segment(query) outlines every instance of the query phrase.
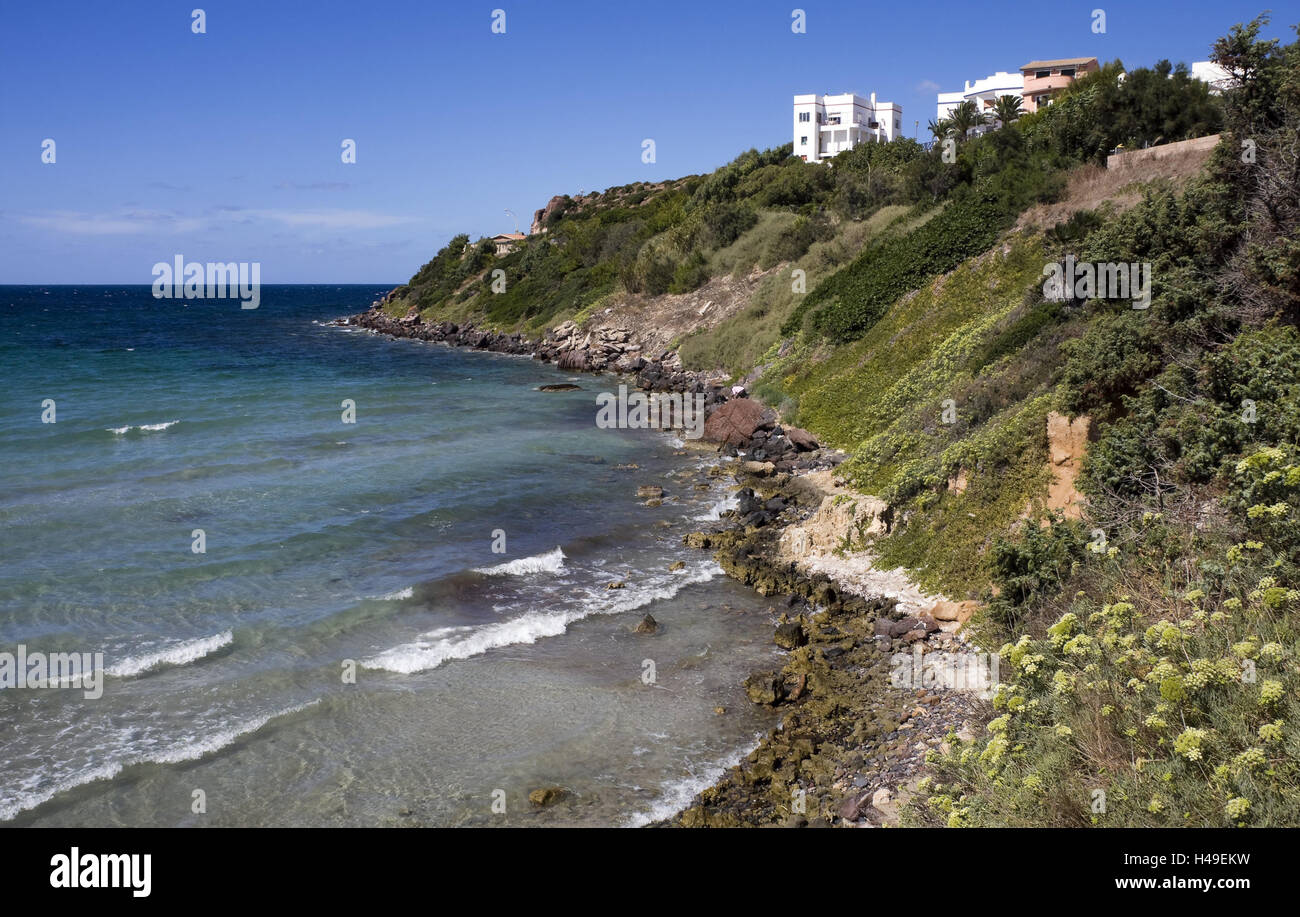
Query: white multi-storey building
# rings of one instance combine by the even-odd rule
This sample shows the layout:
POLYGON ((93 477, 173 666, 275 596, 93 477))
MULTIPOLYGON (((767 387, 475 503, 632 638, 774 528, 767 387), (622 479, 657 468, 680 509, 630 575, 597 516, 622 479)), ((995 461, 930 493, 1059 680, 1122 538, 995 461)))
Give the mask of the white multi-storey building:
POLYGON ((1212 93, 1220 93, 1234 87, 1235 81, 1229 72, 1221 66, 1211 61, 1198 61, 1191 64, 1191 76, 1208 84, 1212 93))
POLYGON ((867 98, 851 93, 835 95, 804 94, 794 96, 793 117, 793 154, 809 162, 821 162, 864 142, 887 142, 902 135, 902 107, 894 103, 878 102, 874 92, 867 98))
MULTIPOLYGON (((1024 77, 1022 72, 1011 73, 1003 71, 999 71, 985 78, 974 81, 967 80, 963 90, 937 94, 937 120, 941 121, 949 117, 957 106, 966 101, 973 101, 981 112, 991 115, 992 110, 998 98, 1004 95, 1011 95, 1019 98, 1023 97, 1024 77)), ((990 124, 978 130, 981 132, 991 128, 990 124)))

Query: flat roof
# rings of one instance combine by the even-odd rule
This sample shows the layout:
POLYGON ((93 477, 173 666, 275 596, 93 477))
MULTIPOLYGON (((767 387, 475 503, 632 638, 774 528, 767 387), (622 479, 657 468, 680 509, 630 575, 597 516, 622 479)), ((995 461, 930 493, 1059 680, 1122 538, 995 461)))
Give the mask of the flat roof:
POLYGON ((1097 62, 1097 58, 1093 57, 1081 57, 1079 58, 1074 58, 1051 60, 1032 61, 1024 65, 1020 68, 1022 71, 1032 69, 1040 69, 1066 66, 1079 65, 1091 62, 1097 62))

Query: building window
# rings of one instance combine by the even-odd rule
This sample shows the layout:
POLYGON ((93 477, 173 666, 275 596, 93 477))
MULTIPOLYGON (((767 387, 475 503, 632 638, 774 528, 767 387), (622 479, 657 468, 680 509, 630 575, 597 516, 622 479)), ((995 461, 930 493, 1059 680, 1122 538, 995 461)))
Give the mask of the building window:
POLYGON ((1051 70, 1040 70, 1035 73, 1035 79, 1043 79, 1047 78, 1051 76, 1051 70))
POLYGON ((1069 77, 1074 78, 1076 71, 1074 68, 1065 68, 1060 71, 1060 75, 1065 77, 1069 77))
POLYGON ((810 112, 800 112, 798 120, 801 122, 810 122, 810 112))
POLYGON ((801 136, 800 141, 800 145, 807 145, 808 141, 808 137, 806 136, 801 136))

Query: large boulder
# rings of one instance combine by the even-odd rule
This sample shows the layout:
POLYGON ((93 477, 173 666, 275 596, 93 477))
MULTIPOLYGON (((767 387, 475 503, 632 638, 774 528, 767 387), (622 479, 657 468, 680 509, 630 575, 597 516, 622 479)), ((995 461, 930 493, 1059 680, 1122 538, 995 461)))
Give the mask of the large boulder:
POLYGON ((704 440, 739 446, 746 444, 765 420, 763 405, 748 398, 738 398, 726 402, 716 408, 706 421, 704 431, 704 440))
POLYGON ((818 448, 819 444, 815 437, 807 431, 796 427, 785 427, 784 432, 785 436, 794 447, 799 451, 811 451, 818 448))
POLYGON ((586 351, 578 350, 570 350, 559 357, 556 364, 559 369, 570 371, 587 371, 589 367, 588 355, 586 351))
POLYGON ((963 625, 968 621, 978 607, 978 603, 973 601, 959 601, 939 600, 930 610, 931 617, 940 622, 957 622, 963 625))
POLYGON ((808 643, 808 635, 800 621, 788 621, 777 625, 774 636, 774 642, 783 649, 793 650, 808 643))
POLYGON ((785 697, 786 693, 783 681, 778 673, 756 673, 744 680, 744 688, 749 699, 753 704, 772 706, 779 704, 785 697))

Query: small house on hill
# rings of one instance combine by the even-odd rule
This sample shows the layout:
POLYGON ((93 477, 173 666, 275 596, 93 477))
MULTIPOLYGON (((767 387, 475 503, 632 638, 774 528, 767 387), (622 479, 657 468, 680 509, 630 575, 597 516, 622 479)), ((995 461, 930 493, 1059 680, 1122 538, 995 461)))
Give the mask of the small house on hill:
POLYGON ((507 254, 514 250, 517 243, 525 239, 526 235, 518 231, 514 232, 498 234, 492 238, 498 256, 507 254))

